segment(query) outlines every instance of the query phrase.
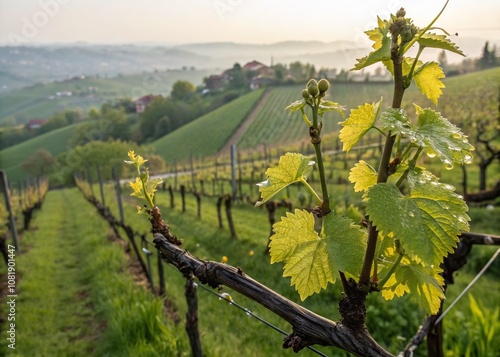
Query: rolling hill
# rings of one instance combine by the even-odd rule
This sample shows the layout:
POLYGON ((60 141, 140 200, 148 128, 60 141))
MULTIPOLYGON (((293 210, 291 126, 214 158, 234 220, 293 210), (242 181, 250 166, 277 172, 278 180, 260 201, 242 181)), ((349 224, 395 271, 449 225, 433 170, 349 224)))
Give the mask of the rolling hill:
POLYGON ((203 77, 210 75, 209 71, 201 70, 168 70, 170 71, 146 72, 139 74, 109 78, 81 76, 66 80, 44 84, 39 84, 6 93, 0 95, 0 125, 7 117, 15 117, 19 124, 24 123, 33 118, 46 118, 56 112, 79 107, 85 111, 94 106, 98 107, 105 102, 120 97, 129 97, 136 99, 144 95, 152 93, 165 95, 169 93, 174 83, 179 79, 186 80, 196 85, 201 84, 203 77), (70 96, 65 94, 71 92, 70 96))
POLYGON ((34 154, 40 149, 46 149, 55 157, 67 150, 69 148, 68 144, 75 128, 84 123, 78 123, 46 133, 19 144, 0 151, 0 166, 7 174, 10 181, 22 179, 25 173, 21 168, 21 164, 28 158, 34 154))

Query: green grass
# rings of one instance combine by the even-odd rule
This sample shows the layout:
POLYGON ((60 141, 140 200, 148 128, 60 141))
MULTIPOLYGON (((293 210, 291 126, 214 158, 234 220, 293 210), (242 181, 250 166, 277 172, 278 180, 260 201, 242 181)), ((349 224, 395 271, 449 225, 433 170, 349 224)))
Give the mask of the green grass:
POLYGON ((209 72, 204 70, 190 71, 172 70, 170 71, 162 71, 154 74, 146 73, 108 78, 100 78, 88 77, 84 79, 74 79, 44 84, 39 84, 6 93, 0 95, 0 125, 7 117, 16 117, 20 122, 24 123, 33 118, 46 118, 57 112, 78 107, 85 111, 94 106, 98 107, 105 102, 120 97, 130 97, 134 99, 147 94, 168 94, 173 84, 180 79, 190 81, 196 85, 201 84, 203 77, 208 76, 209 72), (56 92, 72 91, 73 95, 69 97, 56 97, 56 92), (97 87, 97 92, 89 93, 88 87, 97 87), (50 99, 52 95, 56 98, 50 99))
MULTIPOLYGON (((121 246, 107 239, 107 223, 98 216, 94 208, 84 201, 80 193, 74 190, 51 191, 46 198, 42 211, 38 212, 33 224, 37 229, 25 233, 20 247, 25 253, 17 257, 16 265, 20 279, 17 286, 18 296, 16 307, 16 350, 7 350, 7 356, 38 356, 42 357, 65 356, 140 356, 177 355, 179 350, 187 350, 180 338, 175 337, 173 324, 164 317, 163 302, 155 298, 142 287, 135 285, 127 269, 127 259, 121 246)), ((2 343, 0 347, 5 355, 6 344, 2 343)))
POLYGON ((69 141, 75 129, 79 124, 73 124, 73 125, 51 131, 24 142, 0 151, 0 167, 7 172, 7 174, 10 180, 21 180, 26 173, 21 168, 21 164, 40 149, 46 149, 55 157, 69 149, 69 141))
POLYGON ((197 157, 203 157, 213 155, 221 149, 244 120, 262 95, 264 90, 262 89, 247 94, 189 123, 169 134, 150 144, 156 151, 161 156, 169 163, 181 160, 189 160, 191 154, 197 157))

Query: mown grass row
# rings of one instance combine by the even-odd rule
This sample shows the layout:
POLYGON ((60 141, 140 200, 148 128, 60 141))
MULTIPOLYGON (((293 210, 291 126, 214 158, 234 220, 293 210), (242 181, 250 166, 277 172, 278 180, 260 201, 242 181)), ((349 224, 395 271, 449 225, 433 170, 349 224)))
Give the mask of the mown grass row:
POLYGON ((136 285, 127 269, 128 259, 120 245, 108 240, 108 228, 89 204, 85 202, 78 191, 73 190, 51 191, 48 195, 42 211, 38 214, 34 223, 38 229, 24 233, 21 248, 26 252, 17 258, 17 266, 20 279, 17 286, 18 296, 16 307, 16 350, 8 349, 3 341, 0 349, 8 356, 130 356, 187 355, 184 335, 177 335, 173 322, 165 317, 162 300, 154 298, 145 288, 136 285))

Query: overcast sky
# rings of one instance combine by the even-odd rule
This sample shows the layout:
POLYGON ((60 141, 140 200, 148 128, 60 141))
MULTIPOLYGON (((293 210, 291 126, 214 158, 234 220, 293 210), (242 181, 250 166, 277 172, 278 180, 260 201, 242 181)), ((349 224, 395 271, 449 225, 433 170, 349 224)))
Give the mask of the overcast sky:
MULTIPOLYGON (((341 39, 356 42, 365 41, 363 31, 374 27, 377 15, 386 18, 403 6, 418 26, 424 26, 437 14, 445 1, 441 0, 384 1, 376 0, 286 0, 281 1, 263 0, 0 0, 0 43, 9 44, 26 42, 35 43, 70 42, 83 41, 91 43, 123 43, 152 42, 173 44, 228 41, 244 43, 271 43, 289 40, 318 40, 327 42, 341 39)), ((500 0, 450 0, 448 7, 436 25, 465 37, 478 37, 500 43, 500 0)))

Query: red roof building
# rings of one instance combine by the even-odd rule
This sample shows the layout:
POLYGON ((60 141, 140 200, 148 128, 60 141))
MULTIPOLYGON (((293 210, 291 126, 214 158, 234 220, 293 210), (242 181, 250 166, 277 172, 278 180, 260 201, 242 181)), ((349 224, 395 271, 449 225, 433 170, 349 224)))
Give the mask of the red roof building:
POLYGON ((31 130, 37 129, 44 125, 44 124, 48 123, 48 120, 46 119, 42 119, 38 118, 36 119, 32 119, 25 124, 26 129, 31 130))
POLYGON ((154 100, 156 96, 149 94, 138 99, 135 103, 136 107, 136 111, 137 113, 141 113, 144 112, 148 105, 154 100))

